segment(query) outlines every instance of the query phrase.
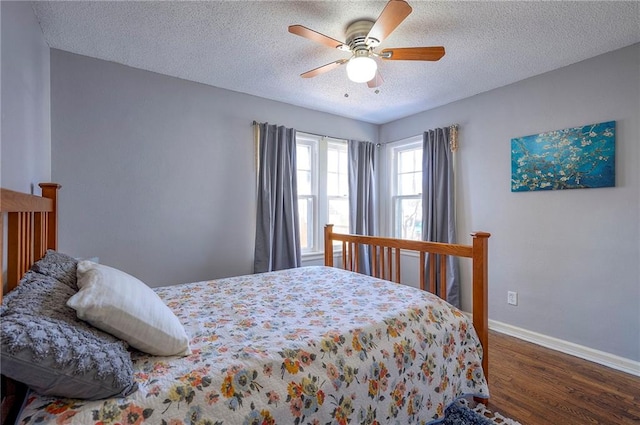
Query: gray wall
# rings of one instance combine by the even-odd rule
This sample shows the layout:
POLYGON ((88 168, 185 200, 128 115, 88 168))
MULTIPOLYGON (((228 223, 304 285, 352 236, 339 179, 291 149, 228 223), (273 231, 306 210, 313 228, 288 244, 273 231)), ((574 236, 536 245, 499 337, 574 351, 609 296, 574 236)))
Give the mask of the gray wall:
POLYGON ((154 286, 251 273, 253 269, 253 250, 255 231, 255 156, 252 120, 274 123, 309 132, 347 138, 377 141, 378 127, 374 125, 106 62, 51 49, 52 157, 52 180, 62 184, 60 208, 60 249, 72 255, 99 257, 101 262, 123 269, 154 286))
POLYGON ((0 156, 1 160, 0 183, 2 187, 20 191, 29 191, 32 184, 51 180, 51 155, 49 53, 49 48, 45 42, 40 27, 29 2, 8 2, 4 1, 0 3, 1 17, 1 70, 0 74, 1 88, 1 109, 0 156))
MULTIPOLYGON (((491 319, 634 360, 640 361, 640 104, 640 44, 614 52, 381 126, 379 139, 383 143, 402 139, 432 128, 459 123, 460 147, 458 154, 458 215, 460 242, 468 243, 470 231, 483 230, 493 234, 490 240, 489 313, 491 319), (510 138, 610 120, 616 120, 616 188, 510 193, 510 138), (520 304, 514 307, 507 304, 507 290, 518 291, 520 304)), ((469 301, 469 286, 465 290, 465 306, 469 301)))

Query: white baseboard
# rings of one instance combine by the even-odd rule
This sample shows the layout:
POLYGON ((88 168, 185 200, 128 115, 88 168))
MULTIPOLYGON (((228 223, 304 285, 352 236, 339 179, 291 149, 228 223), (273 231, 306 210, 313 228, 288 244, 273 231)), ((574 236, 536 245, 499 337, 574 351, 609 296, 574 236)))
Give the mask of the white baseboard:
POLYGON ((628 373, 636 376, 640 376, 640 362, 629 359, 559 339, 493 320, 489 320, 489 329, 530 342, 561 352, 571 355, 628 373))

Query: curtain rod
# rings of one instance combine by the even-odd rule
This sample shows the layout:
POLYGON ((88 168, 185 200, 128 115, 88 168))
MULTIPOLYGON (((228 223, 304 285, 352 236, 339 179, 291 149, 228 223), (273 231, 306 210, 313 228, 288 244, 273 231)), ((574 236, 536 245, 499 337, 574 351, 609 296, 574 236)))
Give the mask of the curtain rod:
MULTIPOLYGON (((451 147, 452 151, 457 150, 457 131, 460 125, 456 123, 448 126, 448 127, 455 132, 454 138, 454 142, 453 142, 451 147)), ((342 140, 350 140, 341 137, 337 137, 319 134, 302 130, 299 130, 300 132, 320 137, 325 137, 342 140)), ((253 126, 260 124, 264 124, 253 120, 252 125, 253 126)), ((376 143, 376 147, 380 148, 382 145, 380 142, 376 143)))
MULTIPOLYGON (((340 140, 352 140, 342 137, 337 137, 326 135, 319 134, 303 130, 295 130, 298 132, 320 137, 325 137, 340 140)), ((261 123, 254 120, 253 119, 252 126, 254 126, 260 124, 268 124, 266 123, 261 123)), ((376 146, 380 147, 380 143, 377 143, 376 146)))
MULTIPOLYGON (((444 127, 442 128, 447 128, 455 130, 458 130, 459 126, 459 124, 455 123, 444 127)), ((430 130, 425 130, 427 131, 434 130, 432 129, 428 129, 430 130)))

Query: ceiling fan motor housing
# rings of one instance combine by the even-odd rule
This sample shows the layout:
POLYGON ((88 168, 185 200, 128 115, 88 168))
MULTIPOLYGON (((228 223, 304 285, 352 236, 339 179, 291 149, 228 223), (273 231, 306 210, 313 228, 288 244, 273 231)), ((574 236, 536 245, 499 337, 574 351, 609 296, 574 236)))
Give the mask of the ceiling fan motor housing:
POLYGON ((379 45, 380 41, 374 38, 367 39, 367 36, 374 24, 374 21, 364 20, 356 21, 349 25, 346 31, 346 43, 354 54, 356 56, 361 56, 368 55, 371 50, 379 45))

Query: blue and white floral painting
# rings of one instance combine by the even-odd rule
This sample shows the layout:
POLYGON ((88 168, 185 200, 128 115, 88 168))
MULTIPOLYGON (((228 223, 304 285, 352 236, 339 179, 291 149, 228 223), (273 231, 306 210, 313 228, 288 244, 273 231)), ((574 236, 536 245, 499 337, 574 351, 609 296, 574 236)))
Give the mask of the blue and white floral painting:
POLYGON ((570 128, 511 139, 511 161, 512 167, 511 192, 607 187, 615 186, 615 121, 570 128))

